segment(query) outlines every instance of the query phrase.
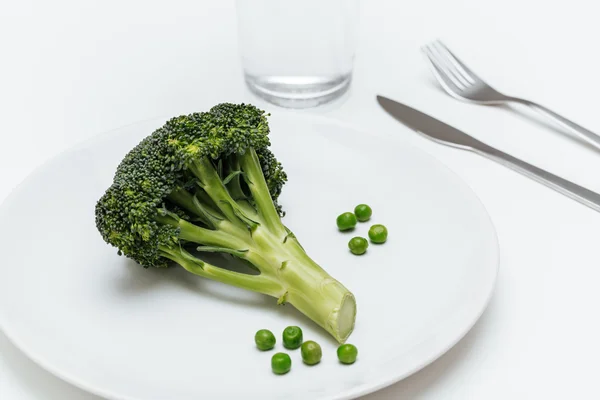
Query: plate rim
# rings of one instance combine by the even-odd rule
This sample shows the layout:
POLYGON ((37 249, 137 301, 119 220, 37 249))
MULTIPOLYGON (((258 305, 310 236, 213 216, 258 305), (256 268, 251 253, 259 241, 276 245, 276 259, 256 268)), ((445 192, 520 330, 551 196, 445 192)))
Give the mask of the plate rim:
MULTIPOLYGON (((398 137, 381 133, 383 131, 387 132, 389 128, 381 128, 370 132, 357 124, 327 116, 296 111, 279 110, 273 111, 266 111, 272 114, 278 113, 276 118, 293 119, 300 119, 307 123, 316 122, 323 124, 335 125, 367 136, 375 136, 381 140, 396 143, 419 155, 454 177, 455 181, 461 183, 463 192, 468 192, 479 205, 489 227, 490 238, 493 242, 492 250, 494 254, 490 258, 494 263, 493 275, 487 297, 483 302, 476 314, 454 339, 441 350, 435 351, 433 355, 425 359, 418 365, 402 374, 391 373, 382 378, 344 391, 332 396, 320 397, 316 400, 349 400, 375 392, 392 385, 416 373, 434 362, 445 354, 464 338, 472 329, 486 310, 495 292, 500 265, 500 247, 496 227, 485 205, 475 191, 462 177, 440 160, 426 151, 398 137)), ((120 394, 104 389, 79 378, 68 372, 56 367, 52 363, 33 351, 7 328, 6 324, 0 317, 0 330, 15 347, 36 364, 51 374, 67 383, 87 392, 111 400, 145 400, 139 398, 120 394)), ((52 156, 32 170, 19 184, 14 187, 0 204, 0 218, 4 215, 6 208, 27 182, 42 171, 49 165, 63 157, 91 146, 96 143, 108 140, 123 130, 138 125, 155 122, 157 127, 171 118, 163 115, 135 121, 97 134, 89 138, 76 142, 71 146, 52 156)))

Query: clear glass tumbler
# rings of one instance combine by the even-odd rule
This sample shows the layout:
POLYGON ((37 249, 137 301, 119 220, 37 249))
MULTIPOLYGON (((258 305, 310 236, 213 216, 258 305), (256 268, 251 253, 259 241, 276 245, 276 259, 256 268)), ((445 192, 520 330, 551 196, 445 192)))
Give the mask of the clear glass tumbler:
POLYGON ((356 43, 356 35, 359 11, 359 0, 236 0, 239 45, 246 82, 251 91, 267 101, 283 107, 300 108, 311 107, 328 102, 342 95, 348 88, 351 82, 356 43))

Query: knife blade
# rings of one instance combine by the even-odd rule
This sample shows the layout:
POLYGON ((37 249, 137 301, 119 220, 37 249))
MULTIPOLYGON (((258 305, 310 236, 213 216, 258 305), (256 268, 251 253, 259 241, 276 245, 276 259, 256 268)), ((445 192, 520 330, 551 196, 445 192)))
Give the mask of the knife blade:
POLYGON ((600 194, 583 187, 494 148, 457 129, 422 112, 383 96, 377 95, 377 101, 384 110, 401 123, 428 138, 439 143, 458 148, 471 151, 497 162, 551 188, 564 195, 600 212, 600 194))
POLYGON ((430 139, 446 144, 464 148, 473 148, 484 143, 477 140, 471 136, 447 124, 408 106, 383 96, 377 95, 377 100, 381 107, 397 120, 412 129, 424 135, 430 139))

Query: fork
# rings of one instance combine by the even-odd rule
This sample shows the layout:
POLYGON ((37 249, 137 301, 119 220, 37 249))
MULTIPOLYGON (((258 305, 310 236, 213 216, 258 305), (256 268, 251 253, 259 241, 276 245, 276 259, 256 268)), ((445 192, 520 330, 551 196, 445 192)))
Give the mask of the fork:
POLYGON ((525 99, 505 95, 494 89, 474 73, 449 50, 441 41, 438 40, 421 48, 432 64, 434 74, 440 84, 448 94, 460 100, 477 104, 492 105, 511 103, 518 103, 528 106, 543 115, 553 120, 561 126, 600 150, 600 136, 592 132, 545 107, 525 99))

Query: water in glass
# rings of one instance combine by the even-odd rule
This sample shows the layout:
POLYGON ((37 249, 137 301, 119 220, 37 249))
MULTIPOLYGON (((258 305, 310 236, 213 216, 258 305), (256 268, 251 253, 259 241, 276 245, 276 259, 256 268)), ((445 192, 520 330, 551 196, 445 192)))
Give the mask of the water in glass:
POLYGON ((347 90, 351 81, 355 48, 358 13, 358 0, 237 0, 238 29, 239 45, 246 82, 250 89, 259 96, 275 104, 286 107, 302 108, 315 106, 335 99, 347 90))

